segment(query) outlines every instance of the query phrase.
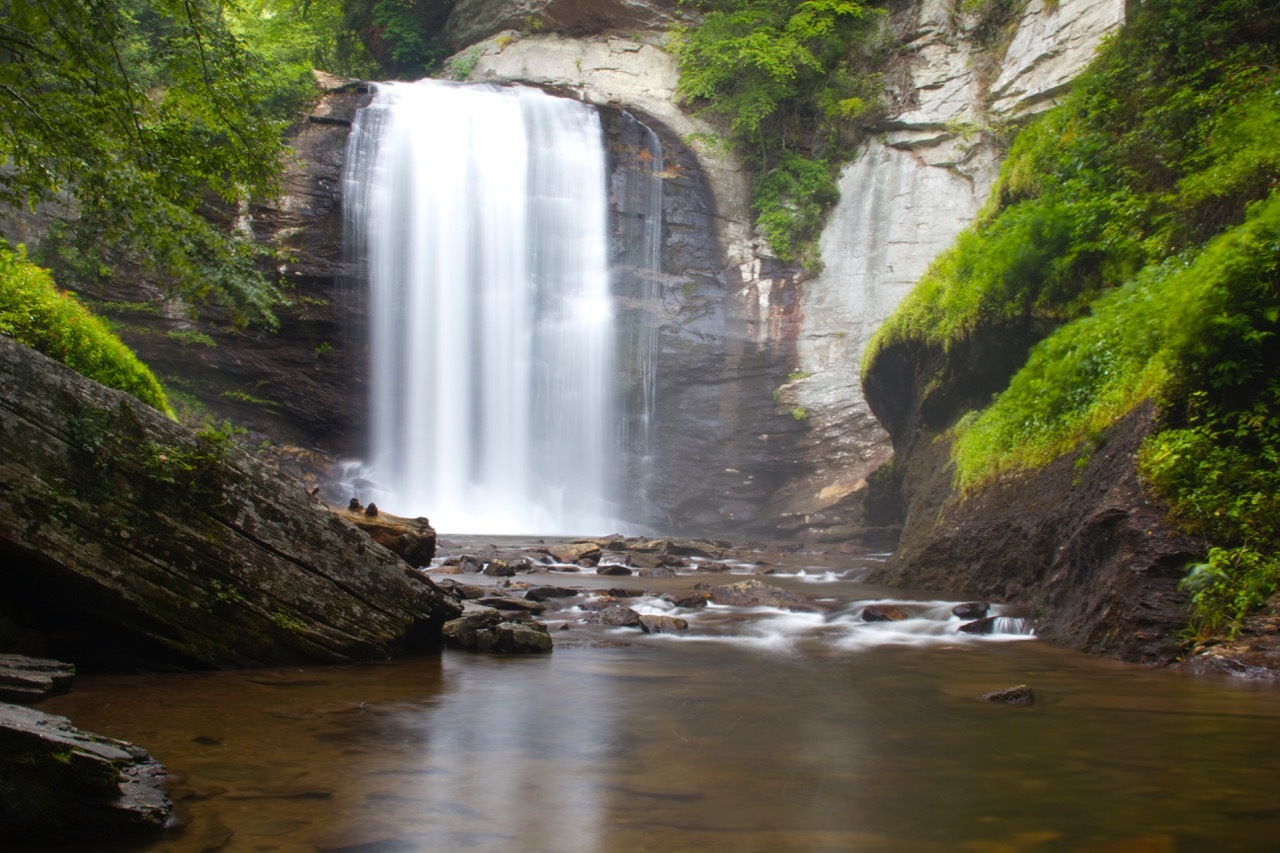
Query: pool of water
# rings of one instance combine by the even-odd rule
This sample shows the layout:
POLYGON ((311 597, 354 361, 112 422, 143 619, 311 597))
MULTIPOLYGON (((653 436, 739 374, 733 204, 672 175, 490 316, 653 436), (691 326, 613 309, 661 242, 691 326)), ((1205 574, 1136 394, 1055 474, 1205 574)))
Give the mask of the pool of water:
MULTIPOLYGON (((73 692, 40 705, 86 729, 141 743, 175 773, 187 828, 157 842, 117 849, 180 853, 196 851, 786 851, 1177 851, 1274 849, 1280 837, 1280 692, 1272 685, 1146 669, 1079 656, 1025 636, 960 636, 938 597, 869 587, 856 580, 871 558, 793 556, 779 559, 768 582, 810 595, 823 604, 819 614, 723 606, 688 613, 690 628, 674 636, 580 624, 573 603, 546 615, 558 645, 551 656, 507 657, 450 652, 434 657, 367 666, 281 669, 171 676, 83 677, 73 692), (887 628, 859 622, 860 601, 900 602, 919 624, 887 628), (1032 687, 1036 702, 1028 708, 989 704, 974 697, 1019 683, 1032 687)), ((537 579, 565 585, 642 587, 654 593, 742 579, 689 574, 665 580, 568 575, 537 579)), ((674 612, 654 594, 636 598, 636 609, 674 612)), ((744 558, 735 572, 760 570, 744 558)))

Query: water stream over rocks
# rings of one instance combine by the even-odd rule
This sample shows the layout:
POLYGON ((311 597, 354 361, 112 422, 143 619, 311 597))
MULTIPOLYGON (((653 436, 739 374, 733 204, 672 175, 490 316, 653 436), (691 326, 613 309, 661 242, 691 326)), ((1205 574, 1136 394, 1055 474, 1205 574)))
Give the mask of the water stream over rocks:
POLYGON ((122 850, 188 853, 195 851, 764 851, 1175 851, 1272 849, 1280 824, 1272 783, 1280 771, 1280 706, 1274 684, 1188 676, 1088 658, 1038 642, 1017 613, 993 607, 993 634, 960 632, 977 614, 931 594, 867 586, 858 579, 882 556, 807 553, 772 547, 724 548, 714 543, 586 544, 491 540, 444 540, 432 576, 471 597, 536 604, 556 643, 551 655, 487 655, 455 651, 393 664, 160 676, 83 677, 73 692, 42 703, 41 710, 68 715, 81 727, 142 743, 178 776, 176 796, 191 822, 179 836, 122 850), (688 623, 667 633, 599 619, 611 607, 688 623), (1031 704, 1002 704, 977 697, 1027 684, 1031 704))

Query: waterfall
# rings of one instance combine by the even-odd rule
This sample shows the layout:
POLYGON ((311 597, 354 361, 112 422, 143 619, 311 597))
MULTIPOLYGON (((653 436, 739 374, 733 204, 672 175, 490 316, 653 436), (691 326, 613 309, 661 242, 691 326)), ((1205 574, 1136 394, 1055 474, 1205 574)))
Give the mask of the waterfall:
POLYGON ((434 81, 378 85, 373 102, 358 114, 349 144, 344 189, 350 242, 369 287, 372 433, 366 478, 376 483, 379 504, 396 515, 428 515, 438 529, 450 533, 606 533, 618 526, 613 465, 620 429, 616 389, 615 312, 609 282, 605 148, 596 110, 524 87, 477 87, 434 81))

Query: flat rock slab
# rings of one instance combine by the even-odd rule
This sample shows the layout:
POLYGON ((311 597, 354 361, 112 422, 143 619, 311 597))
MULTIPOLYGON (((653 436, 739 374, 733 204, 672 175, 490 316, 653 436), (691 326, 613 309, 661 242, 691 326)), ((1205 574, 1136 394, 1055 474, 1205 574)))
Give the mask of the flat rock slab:
POLYGON ((0 654, 0 702, 32 703, 69 690, 74 679, 75 669, 72 664, 54 660, 7 654, 0 654))
POLYGON ((157 833, 177 824, 172 805, 161 785, 166 769, 136 745, 77 730, 65 718, 14 705, 0 704, 0 765, 5 768, 0 784, 0 839, 46 844, 64 841, 106 842, 149 833, 157 833))
POLYGON ((813 600, 778 587, 770 585, 756 579, 750 579, 738 583, 714 587, 710 592, 710 599, 713 604, 747 607, 757 607, 764 606, 806 612, 816 612, 822 610, 813 600))

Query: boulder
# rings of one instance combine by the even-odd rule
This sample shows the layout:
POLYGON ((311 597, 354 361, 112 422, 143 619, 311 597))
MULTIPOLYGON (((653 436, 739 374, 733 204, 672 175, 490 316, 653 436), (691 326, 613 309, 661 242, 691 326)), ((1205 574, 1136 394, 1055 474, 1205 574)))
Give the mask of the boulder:
POLYGON ((774 607, 797 611, 816 611, 820 609, 811 599, 765 583, 753 578, 738 583, 711 588, 710 601, 715 604, 745 607, 774 607))
POLYGON ((0 783, 0 840, 42 844, 79 841, 99 844, 162 831, 177 824, 173 808, 160 782, 166 774, 164 767, 136 745, 76 730, 67 719, 20 706, 0 704, 0 766, 5 767, 0 783))
POLYGON ((369 508, 358 510, 347 508, 333 508, 333 512, 365 532, 381 545, 399 556, 414 568, 429 566, 435 556, 437 541, 436 533, 425 516, 411 519, 397 516, 381 511, 369 513, 369 508))
POLYGON ((861 617, 862 621, 869 622, 901 621, 909 618, 909 614, 900 608, 892 605, 874 604, 866 607, 862 610, 861 617))
POLYGON ((190 431, 128 395, 98 384, 0 335, 0 387, 4 388, 4 415, 0 420, 0 559, 0 597, 9 616, 46 635, 53 655, 108 665, 164 665, 199 668, 354 661, 386 658, 439 647, 441 625, 459 612, 459 604, 424 576, 309 495, 302 484, 242 451, 225 428, 190 431))
POLYGON ((27 703, 37 702, 52 695, 65 692, 70 689, 75 673, 74 665, 60 661, 27 657, 22 655, 0 654, 0 702, 27 703))
POLYGON ((597 566, 595 574, 609 576, 628 576, 633 574, 632 570, 625 566, 613 564, 597 566))
POLYGON ((557 562, 565 564, 595 565, 603 554, 601 548, 593 542, 579 542, 575 543, 560 544, 549 546, 546 550, 557 562))
POLYGON ((593 613, 590 613, 585 617, 587 621, 612 627, 636 627, 641 625, 641 618, 639 613, 632 609, 624 606, 615 604, 593 613))
POLYGON ((553 644, 546 626, 538 622, 514 621, 495 610, 476 609, 446 623, 443 629, 444 642, 449 646, 472 651, 487 651, 499 653, 542 653, 551 651, 553 644))
POLYGON ((640 616, 639 624, 644 633, 675 633, 688 629, 688 622, 684 619, 667 615, 660 615, 646 614, 640 616))
POLYGON ((500 610, 506 610, 533 613, 540 613, 546 610, 546 605, 533 600, 512 598, 498 595, 488 595, 475 599, 476 604, 491 607, 500 610))

